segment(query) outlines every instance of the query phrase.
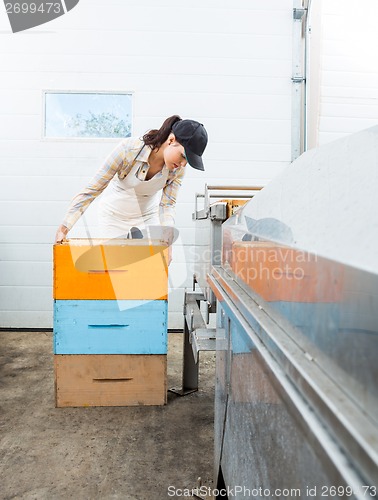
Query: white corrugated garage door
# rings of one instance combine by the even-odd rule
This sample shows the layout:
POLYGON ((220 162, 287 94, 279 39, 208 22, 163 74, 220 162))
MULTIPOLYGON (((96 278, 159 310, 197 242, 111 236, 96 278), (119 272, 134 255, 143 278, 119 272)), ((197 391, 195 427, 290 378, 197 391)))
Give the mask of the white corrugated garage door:
MULTIPOLYGON (((113 146, 114 140, 66 139, 56 140, 43 138, 43 90, 80 91, 133 91, 133 134, 140 135, 149 128, 159 126, 165 117, 175 113, 204 122, 211 139, 205 157, 206 173, 189 169, 178 200, 177 219, 180 237, 174 248, 174 261, 170 268, 171 279, 169 328, 182 328, 183 287, 191 286, 192 268, 190 247, 195 239, 191 214, 194 208, 194 192, 203 190, 204 184, 265 184, 290 162, 292 2, 288 0, 256 1, 237 0, 230 5, 227 1, 196 0, 184 6, 172 0, 157 3, 151 0, 131 1, 80 0, 79 4, 67 14, 45 25, 13 35, 4 12, 0 10, 0 272, 0 327, 44 328, 52 326, 52 244, 55 232, 70 199, 92 175, 113 146)), ((88 211, 85 219, 91 232, 96 230, 96 201, 88 211)), ((86 236, 82 220, 70 234, 74 236, 86 236)))

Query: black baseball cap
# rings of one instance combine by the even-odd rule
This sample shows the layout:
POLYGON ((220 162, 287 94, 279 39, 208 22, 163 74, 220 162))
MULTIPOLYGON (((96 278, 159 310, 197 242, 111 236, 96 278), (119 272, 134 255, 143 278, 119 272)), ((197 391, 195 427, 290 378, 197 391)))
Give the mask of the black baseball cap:
POLYGON ((197 121, 186 119, 177 122, 173 125, 172 130, 178 142, 184 146, 186 158, 190 166, 199 170, 204 171, 204 165, 201 157, 206 147, 208 140, 208 135, 203 125, 197 121))

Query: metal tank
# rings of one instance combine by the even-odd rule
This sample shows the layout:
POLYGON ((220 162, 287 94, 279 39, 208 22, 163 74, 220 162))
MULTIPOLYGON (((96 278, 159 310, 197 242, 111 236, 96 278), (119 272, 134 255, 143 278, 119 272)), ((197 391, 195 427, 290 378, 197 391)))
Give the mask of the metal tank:
POLYGON ((217 301, 216 350, 215 453, 215 483, 232 498, 377 498, 378 474, 378 126, 306 152, 222 225, 222 252, 220 265, 213 265, 208 275, 208 284, 217 301))

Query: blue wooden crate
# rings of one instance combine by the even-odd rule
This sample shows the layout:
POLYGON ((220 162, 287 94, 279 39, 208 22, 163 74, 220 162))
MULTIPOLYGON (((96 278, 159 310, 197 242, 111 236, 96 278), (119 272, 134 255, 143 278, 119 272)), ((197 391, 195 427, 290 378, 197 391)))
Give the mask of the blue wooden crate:
POLYGON ((167 300, 150 301, 146 300, 55 300, 54 305, 54 354, 167 354, 167 300))

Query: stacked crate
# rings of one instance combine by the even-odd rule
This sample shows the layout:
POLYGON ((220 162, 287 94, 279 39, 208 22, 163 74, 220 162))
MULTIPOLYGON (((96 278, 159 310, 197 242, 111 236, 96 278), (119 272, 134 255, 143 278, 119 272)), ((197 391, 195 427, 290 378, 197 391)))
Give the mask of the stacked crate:
POLYGON ((97 240, 73 239, 64 244, 54 245, 54 355, 56 406, 104 406, 159 405, 166 403, 167 305, 168 277, 167 258, 167 246, 158 240, 97 240))

